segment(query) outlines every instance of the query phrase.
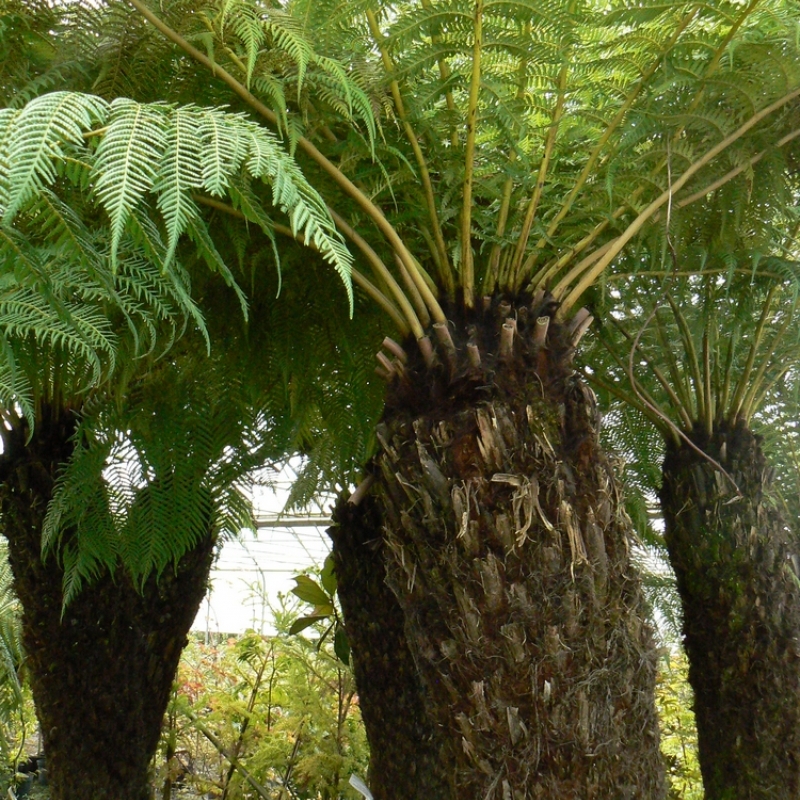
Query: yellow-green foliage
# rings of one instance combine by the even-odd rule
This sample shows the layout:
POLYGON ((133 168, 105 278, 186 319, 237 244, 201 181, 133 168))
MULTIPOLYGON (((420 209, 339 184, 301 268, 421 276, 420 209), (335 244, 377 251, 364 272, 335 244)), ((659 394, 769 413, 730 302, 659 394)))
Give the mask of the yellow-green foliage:
MULTIPOLYGON (((211 645, 192 640, 184 653, 164 734, 163 755, 159 757, 161 787, 168 771, 165 762, 167 744, 171 741, 176 758, 184 765, 191 763, 194 774, 185 779, 196 791, 222 797, 227 785, 226 800, 241 800, 260 796, 240 770, 230 770, 230 760, 221 754, 219 745, 229 754, 237 754, 237 759, 270 798, 287 797, 282 785, 289 784, 291 797, 325 799, 359 797, 347 783, 351 774, 367 775, 368 750, 352 673, 334 654, 331 642, 285 634, 294 616, 279 612, 275 619, 280 632, 275 636, 263 636, 252 632, 211 645), (218 741, 215 746, 205 732, 211 733, 218 741)), ((173 760, 172 775, 179 765, 173 760)))
POLYGON ((661 664, 657 681, 657 703, 661 725, 661 748, 665 759, 670 789, 669 797, 678 800, 700 800, 704 797, 697 753, 697 735, 693 710, 693 694, 687 678, 688 664, 685 653, 671 653, 661 664))

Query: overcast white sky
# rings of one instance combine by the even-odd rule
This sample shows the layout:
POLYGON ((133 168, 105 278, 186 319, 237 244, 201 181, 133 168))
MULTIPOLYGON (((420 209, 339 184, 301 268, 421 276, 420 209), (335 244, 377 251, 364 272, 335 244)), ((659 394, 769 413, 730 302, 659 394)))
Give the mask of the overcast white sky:
POLYGON ((255 537, 250 531, 243 532, 241 541, 225 542, 211 573, 211 590, 201 606, 192 629, 212 633, 240 633, 250 628, 266 633, 271 632, 269 604, 277 605, 278 593, 288 593, 294 585, 292 577, 302 571, 314 567, 321 567, 331 547, 326 532, 327 522, 323 526, 314 525, 329 516, 331 500, 324 500, 306 516, 296 515, 281 517, 293 475, 289 467, 276 478, 274 489, 258 487, 254 492, 256 510, 261 526, 255 537))

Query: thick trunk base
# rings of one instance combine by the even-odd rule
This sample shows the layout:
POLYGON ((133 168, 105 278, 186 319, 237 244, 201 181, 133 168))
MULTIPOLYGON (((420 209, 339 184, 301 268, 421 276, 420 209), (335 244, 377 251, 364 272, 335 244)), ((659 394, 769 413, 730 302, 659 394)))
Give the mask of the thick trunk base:
POLYGON ((708 800, 786 800, 800 796, 800 594, 790 558, 793 553, 787 529, 774 505, 770 504, 768 468, 757 439, 746 427, 720 425, 711 437, 696 433, 696 443, 726 468, 743 494, 739 498, 731 482, 687 445, 669 447, 663 469, 662 505, 666 524, 666 541, 683 604, 685 644, 689 661, 689 680, 694 690, 700 764, 708 800))
POLYGON ((27 666, 43 736, 52 800, 148 800, 152 795, 149 770, 178 661, 190 626, 205 592, 214 550, 211 536, 185 555, 174 570, 167 570, 158 581, 152 576, 139 593, 126 574, 102 575, 75 598, 62 615, 62 570, 54 557, 41 558, 41 527, 58 468, 69 456, 72 427, 68 419, 41 420, 30 443, 24 444, 25 431, 1 458, 0 467, 3 531, 8 540, 15 589, 23 609, 23 638, 27 666))
POLYGON ((380 517, 374 497, 368 496, 357 506, 341 500, 334 515, 335 526, 329 530, 333 541, 339 594, 353 656, 354 671, 359 693, 359 702, 368 737, 371 752, 369 786, 376 800, 454 800, 454 762, 447 748, 449 741, 428 714, 429 703, 405 636, 403 613, 386 581, 380 517))
POLYGON ((551 322, 545 341, 541 319, 553 307, 547 297, 515 311, 499 297, 472 318, 439 333, 438 359, 400 364, 378 435, 383 450, 371 466, 383 523, 388 580, 405 614, 405 632, 430 698, 430 714, 449 738, 455 759, 456 796, 465 800, 613 800, 663 798, 665 789, 654 700, 655 654, 640 587, 629 558, 630 521, 624 512, 615 478, 597 443, 597 413, 592 394, 571 372, 569 331, 551 322))

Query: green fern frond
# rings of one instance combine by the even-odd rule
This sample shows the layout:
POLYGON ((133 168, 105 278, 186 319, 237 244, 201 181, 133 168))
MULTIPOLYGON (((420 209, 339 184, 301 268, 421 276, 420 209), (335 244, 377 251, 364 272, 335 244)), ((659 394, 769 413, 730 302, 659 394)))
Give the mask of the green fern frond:
POLYGON ((34 99, 20 110, 3 110, 0 124, 0 210, 5 224, 10 225, 19 210, 44 186, 53 182, 56 176, 55 162, 66 158, 65 147, 83 144, 83 134, 104 118, 108 107, 100 98, 76 93, 57 92, 34 99))
POLYGON ((0 547, 0 721, 0 754, 9 762, 17 755, 12 752, 12 741, 8 730, 13 727, 16 719, 24 714, 24 699, 21 673, 24 657, 22 642, 21 609, 13 590, 13 577, 8 557, 7 546, 4 541, 0 547))
POLYGON ((0 335, 0 408, 19 408, 25 418, 30 419, 34 418, 34 406, 35 402, 33 386, 25 372, 17 367, 16 359, 13 348, 5 335, 0 335))
POLYGON ((189 221, 187 233, 197 250, 197 255, 204 260, 208 268, 213 272, 218 272, 223 278, 228 286, 234 290, 239 301, 243 317, 246 321, 248 317, 248 302, 246 296, 235 279, 232 272, 220 253, 204 222, 201 218, 196 218, 189 221))
MULTIPOLYGON (((198 215, 199 209, 191 197, 191 192, 203 186, 202 162, 204 155, 197 132, 200 122, 200 116, 193 108, 177 108, 174 113, 166 147, 161 162, 154 188, 167 231, 167 252, 165 256, 165 265, 169 265, 175 253, 179 237, 186 229, 190 220, 198 215)), ((217 152, 213 152, 212 158, 216 160, 217 152)))
POLYGON ((239 51, 244 50, 244 81, 246 86, 258 88, 272 98, 288 130, 285 97, 287 87, 292 86, 299 103, 305 93, 321 97, 320 84, 327 84, 327 100, 344 119, 364 125, 368 131, 370 143, 375 143, 376 125, 371 101, 366 91, 345 66, 346 61, 330 57, 318 49, 321 40, 316 31, 312 38, 307 27, 307 15, 293 15, 291 11, 276 7, 255 6, 246 0, 226 0, 221 3, 216 20, 210 24, 219 31, 219 38, 239 51), (306 84, 309 80, 313 84, 310 90, 306 84))
POLYGON ((219 27, 223 37, 228 26, 244 45, 247 58, 246 80, 249 87, 252 77, 259 51, 266 38, 266 34, 263 23, 255 6, 240 0, 226 0, 222 3, 219 15, 219 27))
POLYGON ((221 197, 225 195, 232 175, 237 175, 240 171, 241 166, 248 154, 248 144, 246 138, 237 134, 237 128, 224 116, 212 114, 204 114, 199 122, 197 132, 200 143, 199 148, 203 154, 202 165, 202 185, 212 196, 221 197))
POLYGON ((111 118, 107 123, 95 155, 94 167, 95 175, 94 191, 109 217, 111 225, 111 261, 115 266, 119 242, 131 214, 154 187, 159 165, 167 146, 167 135, 165 117, 169 109, 163 106, 145 106, 126 99, 116 99, 111 105, 111 118))
POLYGON ((166 229, 166 251, 159 259, 167 270, 178 247, 179 237, 200 213, 191 193, 201 189, 218 196, 227 190, 232 179, 242 173, 271 184, 273 204, 288 215, 294 232, 303 234, 333 264, 351 294, 350 279, 351 258, 323 203, 290 157, 281 148, 276 137, 240 115, 189 106, 173 108, 160 104, 144 105, 121 99, 110 104, 89 95, 61 92, 37 98, 20 111, 3 111, 0 115, 0 208, 6 226, 57 177, 56 164, 75 156, 93 166, 95 197, 110 219, 112 266, 116 267, 119 242, 135 210, 141 211, 145 199, 153 195, 166 229), (92 140, 99 137, 99 145, 94 149, 92 140))

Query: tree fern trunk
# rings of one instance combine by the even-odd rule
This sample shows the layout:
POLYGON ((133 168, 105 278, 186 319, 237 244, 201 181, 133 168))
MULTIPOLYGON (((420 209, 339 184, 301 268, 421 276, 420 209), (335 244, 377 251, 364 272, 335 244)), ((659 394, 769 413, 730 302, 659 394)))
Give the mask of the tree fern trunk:
POLYGON ((695 442, 726 468, 741 489, 741 498, 729 480, 686 444, 669 446, 663 468, 662 506, 666 524, 666 541, 683 603, 685 644, 689 660, 689 680, 694 690, 700 764, 708 800, 776 800, 800 797, 800 594, 790 558, 793 552, 786 526, 769 499, 769 470, 757 438, 744 426, 719 425, 710 438, 697 432, 695 442))
POLYGON ((597 414, 591 393, 569 370, 569 335, 553 322, 545 343, 539 325, 525 325, 546 313, 541 306, 514 310, 498 301, 485 311, 450 327, 451 346, 443 334, 437 362, 399 364, 379 436, 383 449, 371 465, 382 518, 389 582, 405 614, 405 632, 427 690, 432 717, 451 740, 457 797, 479 800, 516 798, 603 799, 664 797, 664 786, 654 699, 655 657, 638 581, 629 561, 630 522, 622 508, 617 482, 597 443, 597 414))
POLYGON ((339 594, 351 647, 360 707, 367 733, 371 751, 369 785, 376 800, 454 800, 454 759, 448 748, 450 743, 429 715, 429 702, 405 636, 403 613, 385 579, 386 575, 379 510, 373 497, 368 496, 356 507, 344 499, 338 504, 330 532, 333 543, 339 594))
POLYGON ((174 571, 167 570, 158 581, 151 577, 139 593, 125 574, 103 575, 79 594, 62 615, 62 571, 54 556, 41 560, 41 527, 58 468, 69 458, 73 426, 68 415, 53 415, 39 420, 30 443, 25 443, 26 430, 14 431, 8 438, 0 462, 2 525, 7 538, 15 588, 23 609, 23 638, 27 666, 43 735, 52 800, 148 800, 152 795, 149 770, 181 650, 204 593, 214 548, 210 537, 183 557, 174 571))

